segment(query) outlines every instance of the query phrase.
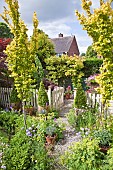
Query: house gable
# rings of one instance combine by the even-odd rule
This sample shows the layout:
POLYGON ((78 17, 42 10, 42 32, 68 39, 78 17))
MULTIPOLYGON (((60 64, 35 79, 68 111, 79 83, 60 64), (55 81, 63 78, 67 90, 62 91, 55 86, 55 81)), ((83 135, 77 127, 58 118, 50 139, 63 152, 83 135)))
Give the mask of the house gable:
POLYGON ((78 57, 80 53, 78 47, 77 42, 75 37, 74 35, 73 40, 70 46, 68 53, 69 56, 74 56, 74 54, 78 55, 78 57))
POLYGON ((51 40, 54 45, 55 51, 57 55, 59 55, 66 54, 70 56, 74 56, 74 54, 79 55, 79 51, 75 36, 71 36, 63 37, 63 34, 60 33, 58 38, 55 38, 51 39, 51 40))

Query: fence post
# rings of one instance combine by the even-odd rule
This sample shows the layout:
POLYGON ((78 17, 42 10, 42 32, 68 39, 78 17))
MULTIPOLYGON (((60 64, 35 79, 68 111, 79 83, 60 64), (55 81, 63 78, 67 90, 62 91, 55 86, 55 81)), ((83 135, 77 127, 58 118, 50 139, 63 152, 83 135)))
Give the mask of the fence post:
POLYGON ((74 98, 75 100, 77 89, 77 88, 74 88, 74 98))
POLYGON ((52 106, 52 102, 51 91, 51 86, 49 86, 48 89, 48 94, 49 104, 50 108, 52 106))

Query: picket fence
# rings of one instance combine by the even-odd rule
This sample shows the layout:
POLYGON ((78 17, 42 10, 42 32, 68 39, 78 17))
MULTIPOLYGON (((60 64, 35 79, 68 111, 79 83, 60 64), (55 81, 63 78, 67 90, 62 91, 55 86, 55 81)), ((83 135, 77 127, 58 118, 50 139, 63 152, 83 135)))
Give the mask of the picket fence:
MULTIPOLYGON (((92 107, 97 106, 98 106, 99 112, 102 113, 103 109, 102 98, 101 94, 94 93, 86 92, 87 100, 87 104, 92 107)), ((106 112, 113 114, 113 100, 110 100, 109 102, 110 106, 107 108, 106 112)), ((76 90, 78 89, 74 89, 74 99, 76 95, 76 90)))
MULTIPOLYGON (((102 97, 102 95, 100 94, 94 93, 90 93, 88 92, 86 93, 87 97, 87 103, 91 106, 93 106, 98 105, 99 111, 102 112, 103 110, 102 97)), ((110 106, 107 108, 106 112, 113 114, 113 100, 110 100, 109 103, 110 106)))
MULTIPOLYGON (((64 88, 62 87, 55 87, 53 91, 51 91, 51 87, 49 87, 47 92, 48 96, 49 102, 50 107, 56 109, 56 110, 60 110, 60 109, 64 103, 64 88)), ((8 88, 0 87, 0 101, 1 105, 5 108, 9 108, 11 105, 10 101, 10 97, 12 89, 13 88, 8 88)), ((38 91, 37 89, 33 89, 32 91, 32 95, 29 101, 30 102, 25 102, 25 105, 31 105, 38 109, 38 91)))

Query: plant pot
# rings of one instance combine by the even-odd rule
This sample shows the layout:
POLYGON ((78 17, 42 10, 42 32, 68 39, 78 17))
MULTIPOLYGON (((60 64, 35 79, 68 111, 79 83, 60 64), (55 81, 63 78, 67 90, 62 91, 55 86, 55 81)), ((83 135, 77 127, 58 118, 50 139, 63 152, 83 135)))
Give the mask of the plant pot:
POLYGON ((31 117, 34 113, 34 107, 30 107, 32 108, 26 108, 24 109, 27 114, 28 112, 31 117))
POLYGON ((108 146, 102 146, 104 147, 100 147, 100 151, 104 153, 105 154, 107 154, 107 151, 111 148, 108 146))
POLYGON ((70 94, 66 94, 65 97, 66 99, 70 99, 70 94))
POLYGON ((11 103, 11 107, 15 110, 19 111, 20 108, 21 110, 21 103, 19 102, 14 102, 16 103, 11 103))
POLYGON ((56 133, 54 136, 47 136, 45 137, 46 139, 47 144, 50 145, 54 145, 57 137, 56 133))
POLYGON ((49 105, 44 107, 38 105, 38 112, 41 113, 45 113, 45 114, 49 111, 50 107, 49 105))

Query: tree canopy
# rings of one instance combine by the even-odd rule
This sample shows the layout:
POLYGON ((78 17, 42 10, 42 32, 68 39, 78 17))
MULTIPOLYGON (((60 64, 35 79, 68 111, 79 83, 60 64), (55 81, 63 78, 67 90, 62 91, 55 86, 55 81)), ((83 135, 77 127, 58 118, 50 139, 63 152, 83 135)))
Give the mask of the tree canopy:
POLYGON ((11 39, 9 38, 0 38, 0 86, 5 86, 3 87, 10 86, 11 86, 11 79, 9 79, 9 74, 6 62, 7 55, 4 53, 4 51, 6 48, 9 43, 10 45, 11 39))
POLYGON ((80 57, 81 55, 81 57, 86 55, 84 54, 86 53, 81 53, 80 57))
POLYGON ((88 58, 92 58, 97 57, 97 53, 93 50, 93 48, 91 44, 90 46, 88 46, 85 56, 88 58))
POLYGON ((82 14, 77 11, 76 10, 76 15, 77 15, 81 25, 83 25, 83 29, 87 31, 88 35, 92 37, 93 41, 93 47, 95 51, 96 51, 98 55, 103 56, 103 64, 101 68, 100 69, 101 74, 99 75, 97 79, 99 84, 100 84, 99 92, 102 94, 103 102, 104 104, 108 102, 112 97, 113 99, 113 10, 111 5, 112 1, 113 0, 108 0, 105 2, 104 0, 100 0, 100 7, 96 9, 92 10, 92 1, 82 0, 82 7, 85 12, 85 15, 83 12, 82 14))
POLYGON ((46 67, 45 59, 55 55, 55 52, 54 47, 51 41, 48 37, 49 36, 42 31, 43 30, 38 29, 38 46, 36 52, 36 53, 38 57, 41 62, 43 68, 45 69, 46 67))
POLYGON ((13 34, 12 34, 10 29, 6 23, 0 22, 0 38, 11 38, 12 39, 13 38, 13 34))
POLYGON ((13 1, 14 0, 5 0, 8 6, 8 9, 5 8, 3 14, 4 15, 1 15, 4 20, 9 26, 14 36, 13 40, 11 41, 10 45, 8 45, 5 52, 7 55, 8 68, 11 72, 11 75, 14 79, 14 84, 16 88, 18 93, 18 97, 23 101, 28 101, 31 94, 31 89, 33 88, 32 84, 34 83, 33 76, 34 76, 34 72, 36 72, 35 60, 36 54, 35 50, 37 45, 37 41, 36 32, 38 25, 38 21, 36 15, 36 13, 34 13, 33 20, 33 27, 34 25, 33 35, 30 41, 28 39, 27 32, 27 28, 23 21, 21 20, 19 10, 19 5, 17 0, 13 1), (9 21, 9 17, 12 22, 11 23, 10 25, 9 21))

